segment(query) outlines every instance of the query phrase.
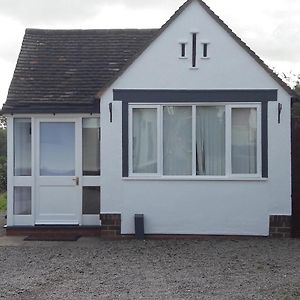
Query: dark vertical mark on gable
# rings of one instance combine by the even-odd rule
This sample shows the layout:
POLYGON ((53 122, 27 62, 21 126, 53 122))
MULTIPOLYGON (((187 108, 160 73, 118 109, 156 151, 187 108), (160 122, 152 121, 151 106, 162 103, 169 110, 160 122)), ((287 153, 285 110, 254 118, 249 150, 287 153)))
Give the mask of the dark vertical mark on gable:
POLYGON ((193 33, 192 36, 192 67, 196 67, 196 59, 197 43, 197 33, 193 33))
POLYGON ((187 44, 183 43, 181 45, 181 57, 186 57, 186 45, 187 44))
POLYGON ((208 44, 207 43, 203 43, 203 56, 204 58, 208 57, 208 44))

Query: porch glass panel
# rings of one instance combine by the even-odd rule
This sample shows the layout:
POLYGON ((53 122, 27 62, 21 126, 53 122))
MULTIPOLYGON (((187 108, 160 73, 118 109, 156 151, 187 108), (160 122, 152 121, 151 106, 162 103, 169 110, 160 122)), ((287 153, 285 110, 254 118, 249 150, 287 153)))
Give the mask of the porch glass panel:
POLYGON ((83 118, 82 123, 82 147, 83 171, 83 175, 88 176, 100 176, 100 122, 99 118, 83 118))
POLYGON ((100 214, 100 187, 91 187, 85 186, 87 187, 83 187, 83 191, 82 208, 82 213, 86 215, 91 215, 100 214))
POLYGON ((14 121, 14 176, 31 176, 31 119, 27 118, 15 118, 14 121))
POLYGON ((31 215, 31 187, 26 187, 16 186, 18 187, 14 187, 14 196, 13 209, 14 215, 31 215))

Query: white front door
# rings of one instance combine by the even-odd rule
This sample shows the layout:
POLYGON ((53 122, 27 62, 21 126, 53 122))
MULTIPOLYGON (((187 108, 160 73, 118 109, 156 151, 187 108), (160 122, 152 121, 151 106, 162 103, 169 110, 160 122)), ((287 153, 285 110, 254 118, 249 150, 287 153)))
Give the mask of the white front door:
POLYGON ((80 123, 78 119, 39 119, 37 122, 37 135, 36 178, 36 213, 35 224, 51 224, 76 225, 81 223, 81 209, 80 166, 81 159, 79 151, 80 123))

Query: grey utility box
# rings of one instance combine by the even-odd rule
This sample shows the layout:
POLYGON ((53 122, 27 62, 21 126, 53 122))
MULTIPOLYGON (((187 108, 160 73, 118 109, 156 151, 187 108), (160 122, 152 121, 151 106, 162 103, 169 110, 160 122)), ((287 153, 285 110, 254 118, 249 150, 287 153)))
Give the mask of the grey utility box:
POLYGON ((135 235, 137 239, 144 239, 144 215, 142 214, 135 214, 135 235))

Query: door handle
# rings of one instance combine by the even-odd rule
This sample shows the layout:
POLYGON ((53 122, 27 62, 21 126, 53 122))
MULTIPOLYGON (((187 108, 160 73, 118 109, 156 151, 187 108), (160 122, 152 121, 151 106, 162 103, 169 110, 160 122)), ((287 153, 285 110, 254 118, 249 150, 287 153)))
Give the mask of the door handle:
POLYGON ((78 187, 79 183, 79 177, 76 177, 72 179, 78 187))

